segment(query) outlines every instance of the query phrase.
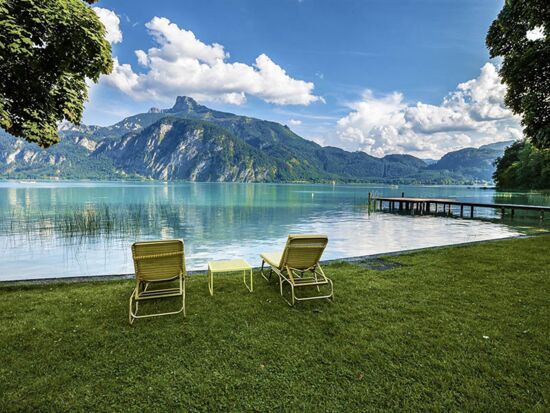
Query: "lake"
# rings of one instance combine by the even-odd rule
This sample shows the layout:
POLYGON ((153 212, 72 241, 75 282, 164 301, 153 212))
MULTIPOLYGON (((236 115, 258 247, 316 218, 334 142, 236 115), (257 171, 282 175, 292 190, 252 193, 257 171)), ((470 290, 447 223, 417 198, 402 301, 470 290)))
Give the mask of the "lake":
POLYGON ((369 192, 386 196, 402 196, 450 198, 467 201, 550 205, 549 193, 499 193, 494 190, 459 186, 403 186, 291 184, 193 183, 76 182, 26 182, 4 181, 0 183, 0 280, 7 280, 133 273, 130 244, 137 240, 180 238, 185 240, 187 269, 206 269, 206 263, 213 259, 244 258, 254 266, 260 265, 259 252, 282 249, 289 233, 327 233, 330 241, 323 259, 359 256, 417 248, 507 237, 537 231, 550 229, 550 219, 541 222, 536 214, 516 212, 514 219, 500 217, 500 211, 481 210, 474 220, 435 216, 403 215, 369 210, 366 206, 369 192))

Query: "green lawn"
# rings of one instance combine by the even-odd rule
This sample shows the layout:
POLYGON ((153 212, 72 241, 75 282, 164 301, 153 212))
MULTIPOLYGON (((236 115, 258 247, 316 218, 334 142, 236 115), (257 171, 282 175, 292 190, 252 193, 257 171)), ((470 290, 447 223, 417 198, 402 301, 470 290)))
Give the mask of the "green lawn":
POLYGON ((403 265, 381 272, 343 262, 324 268, 334 281, 336 298, 334 302, 303 303, 292 309, 278 296, 278 288, 255 276, 255 293, 248 293, 238 276, 217 278, 214 297, 209 297, 206 276, 188 278, 187 319, 180 315, 136 321, 133 327, 127 324, 127 300, 133 285, 128 281, 63 284, 22 287, 0 287, 0 410, 195 411, 370 411, 374 410, 505 411, 549 411, 550 405, 550 235, 408 254, 388 259, 403 265))

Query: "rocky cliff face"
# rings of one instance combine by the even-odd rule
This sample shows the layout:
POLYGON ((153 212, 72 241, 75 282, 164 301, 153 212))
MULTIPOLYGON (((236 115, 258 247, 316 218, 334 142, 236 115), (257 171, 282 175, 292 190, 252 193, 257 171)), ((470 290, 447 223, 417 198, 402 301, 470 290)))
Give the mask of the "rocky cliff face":
POLYGON ((251 147, 221 128, 205 122, 167 117, 137 133, 128 134, 119 140, 101 143, 96 150, 95 155, 104 155, 112 160, 116 167, 127 172, 163 180, 218 181, 262 182, 273 180, 273 173, 270 160, 251 147))
POLYGON ((38 146, 10 136, 0 131, 0 175, 5 177, 28 178, 82 178, 99 179, 124 177, 125 173, 116 169, 110 160, 102 156, 93 156, 98 146, 98 142, 86 136, 81 136, 75 129, 63 131, 64 137, 61 143, 47 149, 43 149, 38 146))

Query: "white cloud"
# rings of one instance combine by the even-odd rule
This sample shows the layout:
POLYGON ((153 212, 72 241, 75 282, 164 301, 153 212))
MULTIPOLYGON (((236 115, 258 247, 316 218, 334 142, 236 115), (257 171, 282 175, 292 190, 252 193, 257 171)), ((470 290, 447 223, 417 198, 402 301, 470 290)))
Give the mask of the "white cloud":
POLYGON ((309 136, 308 139, 320 145, 321 146, 327 146, 326 139, 320 136, 309 136))
POLYGON ((298 126, 302 124, 302 121, 301 120, 291 119, 287 122, 291 125, 294 126, 298 126))
POLYGON ((542 26, 538 26, 533 29, 528 31, 527 30, 526 36, 528 40, 533 41, 539 40, 544 38, 544 27, 542 26))
POLYGON ((116 84, 117 88, 123 92, 129 94, 131 94, 133 90, 139 82, 139 76, 134 72, 129 64, 120 64, 117 57, 113 57, 113 65, 114 69, 110 75, 105 79, 109 83, 116 84))
POLYGON ((149 63, 149 59, 147 54, 142 50, 136 50, 135 53, 139 64, 146 67, 149 63))
POLYGON ((136 73, 129 64, 121 64, 115 59, 113 73, 103 78, 106 83, 119 89, 138 100, 150 99, 167 101, 172 99, 177 95, 189 95, 201 100, 217 100, 239 105, 245 102, 248 95, 257 97, 267 102, 282 105, 292 104, 307 105, 316 101, 324 101, 321 97, 313 95, 314 83, 291 78, 285 70, 275 63, 265 54, 258 55, 253 65, 236 62, 228 62, 229 55, 219 43, 207 44, 196 38, 193 32, 180 28, 165 18, 155 17, 145 25, 158 45, 146 51, 140 50, 136 51, 138 63, 146 69, 144 73, 136 73))
POLYGON ((120 29, 120 20, 118 16, 112 11, 108 9, 97 7, 93 7, 94 12, 97 14, 103 24, 106 28, 106 33, 105 37, 108 42, 112 44, 121 42, 123 38, 122 33, 120 29))
POLYGON ((361 100, 350 105, 352 112, 337 121, 335 144, 350 150, 362 150, 373 155, 380 156, 392 153, 407 153, 422 157, 437 158, 450 151, 467 146, 478 146, 493 142, 520 138, 522 133, 519 117, 515 116, 504 104, 505 87, 501 82, 494 64, 488 63, 482 67, 479 77, 457 85, 456 89, 447 95, 439 106, 419 102, 414 105, 406 103, 403 94, 395 92, 385 96, 377 97, 369 89, 364 92, 361 100))

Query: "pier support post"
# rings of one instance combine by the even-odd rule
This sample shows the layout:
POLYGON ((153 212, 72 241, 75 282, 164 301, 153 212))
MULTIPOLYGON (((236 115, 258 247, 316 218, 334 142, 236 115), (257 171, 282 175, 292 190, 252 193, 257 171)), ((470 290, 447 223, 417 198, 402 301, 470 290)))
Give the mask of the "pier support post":
POLYGON ((540 213, 540 220, 542 221, 544 218, 544 210, 541 210, 540 213))
POLYGON ((505 216, 505 208, 501 208, 501 218, 505 216))
POLYGON ((511 212, 511 218, 515 217, 514 216, 515 211, 512 207, 511 212))
POLYGON ((474 216, 474 208, 473 204, 470 208, 470 217, 473 218, 474 216))
POLYGON ((461 205, 460 208, 460 217, 463 217, 464 215, 464 205, 461 205))

